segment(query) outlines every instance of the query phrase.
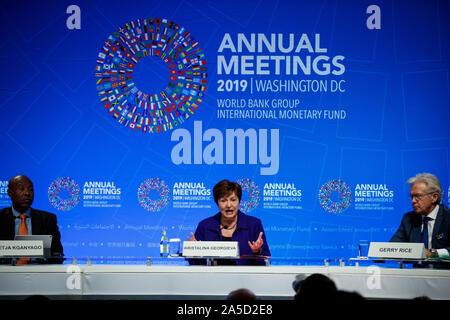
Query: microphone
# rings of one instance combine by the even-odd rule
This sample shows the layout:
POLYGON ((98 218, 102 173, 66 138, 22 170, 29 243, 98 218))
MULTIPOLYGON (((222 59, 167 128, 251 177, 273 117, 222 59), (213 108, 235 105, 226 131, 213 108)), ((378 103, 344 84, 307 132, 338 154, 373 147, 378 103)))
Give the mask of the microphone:
POLYGON ((223 224, 223 229, 228 229, 228 226, 224 225, 223 224))

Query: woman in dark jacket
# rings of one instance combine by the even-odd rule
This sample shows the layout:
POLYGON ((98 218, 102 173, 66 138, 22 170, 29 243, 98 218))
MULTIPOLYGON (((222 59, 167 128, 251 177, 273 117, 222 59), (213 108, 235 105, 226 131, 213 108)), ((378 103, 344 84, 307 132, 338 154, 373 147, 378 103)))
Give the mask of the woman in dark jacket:
POLYGON ((214 199, 218 207, 219 212, 213 216, 202 220, 197 227, 195 234, 191 232, 191 237, 187 237, 189 241, 238 241, 240 256, 247 259, 233 260, 225 262, 225 264, 236 264, 240 265, 257 264, 264 264, 264 261, 255 259, 260 256, 270 256, 270 252, 264 232, 262 224, 260 219, 245 214, 238 210, 242 194, 242 187, 237 183, 226 180, 222 180, 214 186, 213 191, 214 199))

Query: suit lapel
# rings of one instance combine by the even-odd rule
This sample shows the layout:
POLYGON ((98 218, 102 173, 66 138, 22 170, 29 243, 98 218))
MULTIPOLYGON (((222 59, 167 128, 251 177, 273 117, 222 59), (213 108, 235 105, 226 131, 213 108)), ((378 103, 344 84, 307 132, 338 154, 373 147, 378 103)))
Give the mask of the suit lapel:
POLYGON ((419 225, 413 225, 412 228, 412 238, 410 242, 418 243, 422 242, 422 235, 421 224, 417 224, 419 225))
POLYGON ((438 234, 440 226, 443 220, 444 215, 443 214, 443 207, 441 204, 439 207, 439 210, 436 216, 436 220, 434 224, 432 236, 432 246, 433 248, 437 246, 436 245, 435 240, 438 234))
POLYGON ((14 239, 15 233, 15 218, 13 214, 12 209, 10 206, 8 209, 8 220, 9 224, 8 231, 11 236, 11 239, 14 239))
POLYGON ((35 235, 42 234, 42 220, 40 214, 35 210, 31 208, 30 217, 31 215, 32 229, 32 233, 35 235))

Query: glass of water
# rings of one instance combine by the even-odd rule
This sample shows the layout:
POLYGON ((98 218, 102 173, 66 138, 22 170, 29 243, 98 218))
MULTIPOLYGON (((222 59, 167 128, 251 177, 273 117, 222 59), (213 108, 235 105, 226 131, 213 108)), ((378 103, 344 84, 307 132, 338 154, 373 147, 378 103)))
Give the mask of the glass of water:
POLYGON ((368 259, 369 243, 369 241, 367 240, 359 240, 358 248, 359 252, 359 254, 358 258, 367 259, 368 259))
POLYGON ((181 240, 178 238, 173 238, 169 240, 169 255, 172 257, 176 257, 181 255, 181 240))

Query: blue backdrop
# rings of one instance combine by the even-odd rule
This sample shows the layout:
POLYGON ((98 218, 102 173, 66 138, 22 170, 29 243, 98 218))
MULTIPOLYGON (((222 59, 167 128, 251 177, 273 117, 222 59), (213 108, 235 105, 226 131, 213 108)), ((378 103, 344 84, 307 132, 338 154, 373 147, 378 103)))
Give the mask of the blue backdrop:
POLYGON ((409 208, 407 179, 419 172, 436 173, 444 189, 444 202, 448 205, 449 186, 450 106, 450 2, 442 0, 404 1, 196 1, 13 1, 3 1, 0 10, 0 113, 0 147, 3 155, 0 176, 0 206, 10 206, 6 183, 15 174, 26 174, 35 184, 35 207, 57 214, 66 256, 115 257, 119 259, 159 255, 159 239, 164 228, 170 237, 186 238, 200 220, 217 212, 212 196, 213 185, 221 179, 237 180, 244 188, 242 210, 262 220, 273 257, 328 258, 357 256, 357 240, 388 241, 409 208))

